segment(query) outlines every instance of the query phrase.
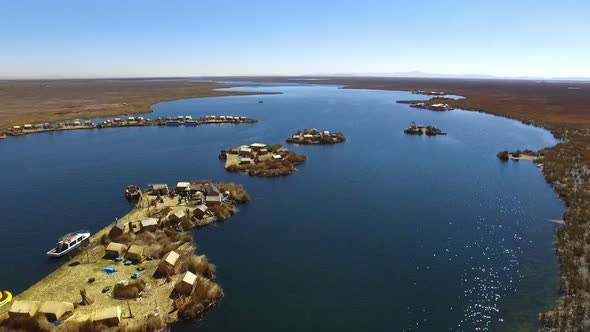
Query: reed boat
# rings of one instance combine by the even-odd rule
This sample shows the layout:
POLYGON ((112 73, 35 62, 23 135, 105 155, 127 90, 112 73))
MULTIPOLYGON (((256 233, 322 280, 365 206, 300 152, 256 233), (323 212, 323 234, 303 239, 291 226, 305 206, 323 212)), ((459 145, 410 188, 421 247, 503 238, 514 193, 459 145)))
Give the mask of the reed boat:
POLYGON ((134 199, 138 199, 141 195, 142 193, 140 187, 137 185, 128 185, 125 191, 125 196, 126 194, 127 199, 131 200, 134 199))

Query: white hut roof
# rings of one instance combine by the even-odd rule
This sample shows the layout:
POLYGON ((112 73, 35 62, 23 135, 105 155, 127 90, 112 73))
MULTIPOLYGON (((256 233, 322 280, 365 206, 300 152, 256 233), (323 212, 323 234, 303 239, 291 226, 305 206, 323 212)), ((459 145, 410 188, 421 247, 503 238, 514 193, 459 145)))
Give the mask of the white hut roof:
POLYGON ((174 251, 170 251, 164 258, 163 261, 172 266, 176 266, 175 265, 180 256, 179 254, 174 251))
POLYGON ((196 282, 197 278, 197 276, 193 273, 189 271, 187 271, 182 278, 182 282, 186 283, 187 284, 192 285, 196 282))
POLYGON ((190 186, 190 182, 178 182, 176 186, 176 188, 189 188, 190 186))
POLYGON ((185 217, 186 216, 185 212, 181 210, 182 211, 178 211, 173 214, 175 218, 181 219, 185 217))
POLYGON ((157 226, 158 223, 158 219, 152 218, 146 218, 141 221, 141 225, 142 227, 157 226))

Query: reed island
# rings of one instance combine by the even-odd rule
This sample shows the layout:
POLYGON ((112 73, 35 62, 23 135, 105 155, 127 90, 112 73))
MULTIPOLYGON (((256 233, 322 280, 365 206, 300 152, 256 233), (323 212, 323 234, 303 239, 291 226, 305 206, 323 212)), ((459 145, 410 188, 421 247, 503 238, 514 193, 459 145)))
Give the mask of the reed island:
POLYGON ((414 135, 422 135, 424 134, 428 136, 445 135, 446 135, 446 133, 439 129, 435 127, 428 125, 428 126, 412 124, 413 125, 403 130, 405 134, 414 135))
POLYGON ((522 160, 530 160, 537 161, 543 159, 543 155, 541 152, 537 152, 530 150, 527 149, 523 150, 517 150, 513 152, 510 152, 506 150, 498 152, 496 156, 502 161, 515 160, 515 161, 522 160))
POLYGON ((435 97, 425 101, 413 100, 399 100, 395 102, 403 104, 409 104, 409 106, 413 108, 426 109, 434 111, 449 111, 454 109, 451 103, 454 99, 446 97, 435 97))
POLYGON ((344 134, 340 132, 332 133, 326 130, 322 131, 314 128, 310 130, 305 129, 297 132, 285 140, 287 143, 296 144, 302 144, 306 145, 317 144, 332 144, 341 143, 346 141, 344 134))
POLYGON ((225 161, 225 170, 232 172, 241 172, 253 176, 265 177, 284 176, 292 174, 296 171, 295 165, 302 163, 306 160, 306 156, 297 154, 285 148, 278 144, 270 145, 259 143, 254 143, 250 145, 244 145, 221 151, 219 158, 225 161))
POLYGON ((241 185, 230 183, 213 183, 209 181, 178 182, 175 188, 170 188, 165 184, 152 184, 139 194, 134 208, 127 214, 84 241, 79 252, 55 271, 16 297, 6 312, 0 312, 0 331, 147 331, 162 330, 176 321, 198 318, 203 312, 217 303, 223 296, 223 289, 214 281, 216 268, 204 254, 196 255, 196 245, 189 230, 196 227, 203 227, 219 220, 227 220, 238 211, 237 205, 249 203, 249 196, 241 185))
POLYGON ((118 117, 111 119, 104 120, 98 123, 96 123, 91 120, 79 120, 56 123, 41 123, 17 125, 10 128, 5 129, 3 133, 0 133, 0 139, 6 136, 19 136, 23 135, 47 132, 54 132, 70 130, 82 130, 129 127, 164 126, 182 126, 193 127, 208 124, 252 124, 258 122, 258 120, 242 116, 216 115, 205 116, 195 119, 187 114, 174 117, 153 119, 142 117, 130 117, 124 118, 118 117))

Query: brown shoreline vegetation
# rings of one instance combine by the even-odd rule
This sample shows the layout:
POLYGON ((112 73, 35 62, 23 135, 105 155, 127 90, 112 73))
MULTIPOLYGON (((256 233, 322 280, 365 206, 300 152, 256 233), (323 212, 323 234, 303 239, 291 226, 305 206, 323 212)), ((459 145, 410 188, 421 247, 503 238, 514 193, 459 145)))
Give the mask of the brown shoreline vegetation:
POLYGON ((160 330, 179 320, 188 320, 200 317, 204 311, 218 303, 223 296, 223 289, 215 281, 216 266, 210 263, 206 255, 196 255, 196 245, 189 230, 195 227, 203 227, 219 220, 229 219, 237 210, 236 204, 245 204, 249 202, 249 196, 242 186, 234 183, 216 183, 206 180, 179 182, 176 188, 170 192, 166 185, 153 185, 140 196, 135 207, 125 216, 93 235, 80 252, 62 266, 16 297, 12 304, 27 310, 10 309, 8 313, 0 313, 0 331, 149 331, 160 330), (66 305, 65 312, 55 311, 50 314, 40 308, 44 307, 66 305), (111 267, 117 270, 112 276, 102 271, 111 267), (51 323, 58 318, 62 324, 57 328, 51 323), (104 311, 111 313, 104 318, 104 311))
POLYGON ((224 168, 230 172, 241 172, 251 176, 266 177, 286 176, 296 172, 295 165, 302 163, 306 160, 306 156, 297 154, 285 148, 278 144, 273 145, 269 145, 261 143, 255 143, 248 145, 244 145, 226 150, 222 150, 218 158, 225 161, 224 168))
POLYGON ((63 121, 81 118, 85 119, 103 117, 108 117, 152 112, 151 106, 160 102, 188 98, 262 94, 258 93, 231 91, 215 91, 219 88, 227 88, 232 86, 211 82, 193 82, 187 79, 169 80, 117 79, 82 79, 80 80, 0 80, 0 131, 16 125, 63 121))
POLYGON ((321 131, 315 128, 310 130, 305 129, 297 132, 286 139, 286 143, 307 145, 316 144, 334 144, 341 143, 346 141, 344 134, 340 132, 332 133, 328 131, 321 131))
MULTIPOLYGON (((550 130, 561 142, 552 147, 547 147, 538 152, 543 158, 542 171, 547 182, 553 185, 554 189, 567 205, 567 209, 563 216, 564 223, 558 228, 556 252, 560 260, 560 298, 554 309, 540 315, 540 324, 539 331, 545 332, 568 331, 590 331, 590 148, 590 82, 557 82, 522 80, 431 79, 419 78, 329 78, 314 81, 314 84, 327 84, 344 85, 346 89, 367 89, 401 91, 436 91, 451 95, 458 95, 466 98, 447 101, 452 108, 488 113, 513 119, 550 130)), ((281 77, 255 78, 260 81, 282 81, 281 77)), ((288 82, 309 82, 305 80, 297 81, 291 78, 288 82)))

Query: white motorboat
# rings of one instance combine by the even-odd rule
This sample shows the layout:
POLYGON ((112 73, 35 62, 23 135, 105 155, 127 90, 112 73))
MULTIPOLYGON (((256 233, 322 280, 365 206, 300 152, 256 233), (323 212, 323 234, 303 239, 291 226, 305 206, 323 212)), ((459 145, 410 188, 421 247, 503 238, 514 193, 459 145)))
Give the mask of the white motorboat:
POLYGON ((63 256, 73 251, 79 247, 83 242, 88 240, 90 236, 90 232, 84 231, 77 231, 64 235, 59 241, 56 247, 47 252, 47 255, 50 257, 58 258, 63 256))

